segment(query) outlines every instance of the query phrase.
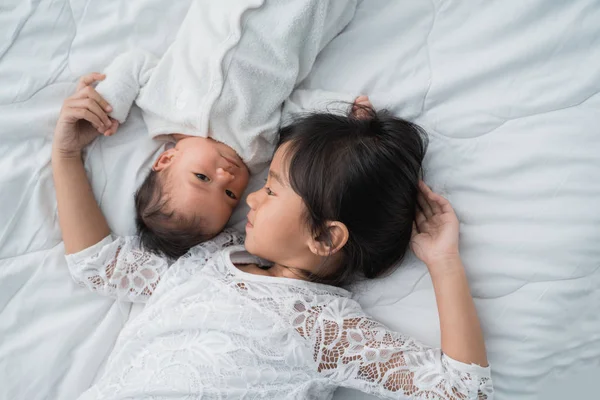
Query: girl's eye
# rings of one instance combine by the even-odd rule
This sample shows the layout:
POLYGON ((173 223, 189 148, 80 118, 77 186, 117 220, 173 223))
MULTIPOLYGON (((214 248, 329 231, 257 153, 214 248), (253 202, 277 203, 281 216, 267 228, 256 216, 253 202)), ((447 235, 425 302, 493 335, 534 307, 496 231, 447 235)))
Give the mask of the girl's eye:
POLYGON ((267 195, 271 196, 275 195, 274 194, 269 187, 265 187, 265 189, 267 193, 267 195))
POLYGON ((225 192, 227 196, 235 200, 236 199, 237 199, 236 195, 231 191, 230 190, 226 190, 225 192))
POLYGON ((197 178, 201 180, 202 181, 206 182, 210 182, 210 178, 203 174, 198 173, 196 174, 195 174, 197 178))

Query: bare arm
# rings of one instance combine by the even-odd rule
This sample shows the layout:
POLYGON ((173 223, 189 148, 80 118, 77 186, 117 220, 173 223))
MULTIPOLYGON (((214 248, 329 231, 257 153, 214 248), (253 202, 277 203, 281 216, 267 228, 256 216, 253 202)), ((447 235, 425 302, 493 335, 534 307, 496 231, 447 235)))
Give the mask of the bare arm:
POLYGON ((82 149, 99 135, 109 136, 115 133, 118 127, 118 122, 109 118, 106 112, 112 109, 90 85, 97 80, 104 79, 102 74, 91 74, 82 78, 74 95, 65 100, 55 131, 52 150, 52 165, 58 208, 59 221, 67 254, 75 253, 85 249, 97 243, 110 234, 108 225, 95 199, 85 171, 81 155, 82 149))
POLYGON ((458 361, 469 364, 476 364, 484 367, 488 365, 483 335, 473 300, 469 288, 465 272, 460 258, 448 260, 432 267, 441 271, 432 276, 439 316, 441 333, 441 347, 443 352, 450 357, 458 361))
POLYGON ((58 215, 66 252, 68 254, 76 253, 97 243, 110 234, 110 230, 104 217, 95 199, 84 169, 81 155, 66 156, 57 151, 53 151, 52 158, 53 173, 58 207, 58 215))
POLYGON ((419 208, 413 231, 411 247, 415 254, 427 265, 433 281, 439 315, 442 340, 442 351, 452 359, 468 364, 488 365, 483 335, 458 249, 459 223, 449 202, 441 196, 432 192, 424 183, 420 181, 419 208))

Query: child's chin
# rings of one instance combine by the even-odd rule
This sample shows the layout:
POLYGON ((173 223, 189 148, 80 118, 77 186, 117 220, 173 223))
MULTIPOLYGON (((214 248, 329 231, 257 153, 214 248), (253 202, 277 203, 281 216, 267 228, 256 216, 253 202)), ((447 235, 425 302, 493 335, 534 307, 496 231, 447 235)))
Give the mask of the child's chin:
POLYGON ((251 232, 249 233, 251 234, 247 234, 244 242, 245 250, 249 253, 257 257, 262 258, 262 252, 259 246, 257 247, 253 240, 251 232))
POLYGON ((253 250, 252 241, 249 234, 247 232, 244 242, 244 246, 247 252, 254 254, 253 253, 252 248, 253 250))

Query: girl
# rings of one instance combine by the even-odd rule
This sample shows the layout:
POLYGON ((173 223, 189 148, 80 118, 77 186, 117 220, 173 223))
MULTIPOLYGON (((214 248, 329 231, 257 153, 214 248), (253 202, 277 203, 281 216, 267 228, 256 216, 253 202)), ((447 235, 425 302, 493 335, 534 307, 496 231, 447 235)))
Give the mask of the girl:
POLYGON ((458 251, 458 221, 450 204, 419 181, 425 146, 421 130, 411 123, 363 108, 366 118, 360 120, 350 115, 308 114, 280 130, 280 138, 264 189, 248 196, 249 211, 245 237, 227 230, 212 240, 196 246, 169 268, 165 260, 142 252, 131 246, 114 248, 109 238, 79 253, 67 255, 72 276, 82 284, 105 295, 148 303, 142 313, 123 328, 101 378, 80 399, 152 398, 263 399, 330 399, 336 387, 346 386, 387 398, 446 399, 491 399, 493 391, 482 334, 458 251), (434 282, 443 341, 441 349, 430 348, 409 337, 391 331, 365 314, 342 286, 363 278, 373 278, 388 272, 403 257, 408 245, 427 266, 434 282))

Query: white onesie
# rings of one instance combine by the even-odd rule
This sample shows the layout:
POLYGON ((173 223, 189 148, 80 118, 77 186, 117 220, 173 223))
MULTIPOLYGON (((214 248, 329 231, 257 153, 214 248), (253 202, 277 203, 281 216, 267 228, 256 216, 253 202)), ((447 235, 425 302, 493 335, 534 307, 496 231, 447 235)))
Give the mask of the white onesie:
POLYGON ((224 0, 220 1, 194 0, 191 5, 175 40, 161 59, 141 49, 119 55, 105 70, 107 78, 97 86, 97 90, 113 107, 112 117, 124 123, 134 100, 142 111, 150 136, 176 133, 213 138, 230 146, 239 154, 252 172, 256 172, 271 158, 276 141, 282 105, 296 87, 309 73, 319 52, 352 20, 356 6, 356 0, 257 0, 224 0))

